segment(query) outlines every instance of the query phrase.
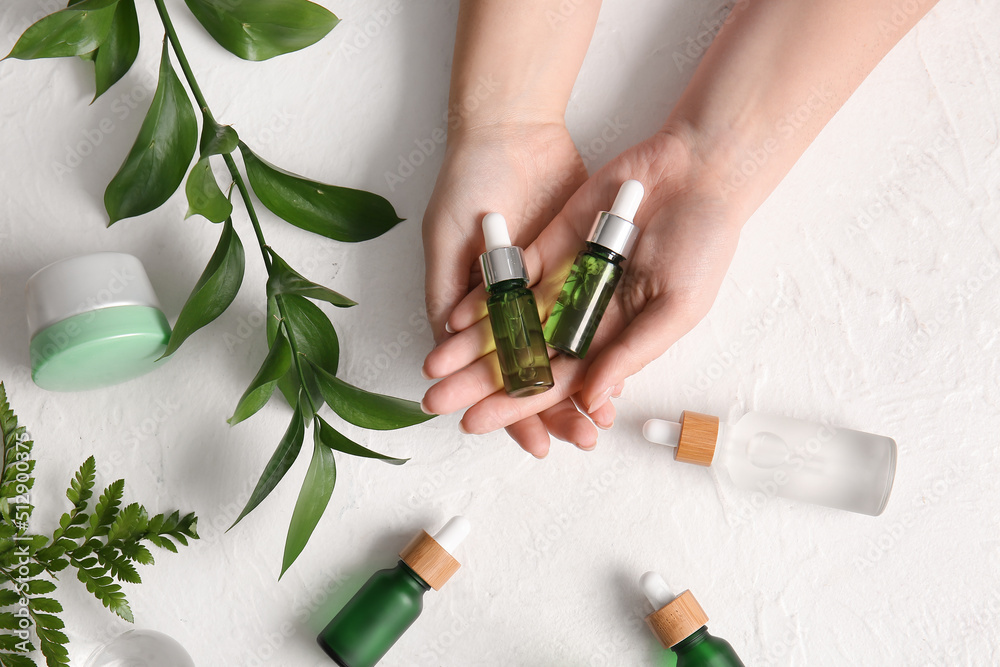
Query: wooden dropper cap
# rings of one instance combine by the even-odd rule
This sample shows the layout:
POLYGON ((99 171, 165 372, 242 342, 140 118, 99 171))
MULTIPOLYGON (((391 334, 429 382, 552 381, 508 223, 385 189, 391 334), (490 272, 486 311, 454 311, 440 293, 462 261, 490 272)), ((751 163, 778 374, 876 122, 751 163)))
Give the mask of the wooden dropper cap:
POLYGON ((655 611, 645 617, 647 624, 665 649, 669 649, 685 639, 707 624, 708 618, 691 592, 687 590, 674 597, 661 576, 654 572, 648 572, 640 578, 641 586, 655 611))
POLYGON ((451 553, 470 532, 470 524, 466 518, 459 516, 453 518, 433 537, 425 531, 421 531, 399 554, 401 560, 432 588, 437 591, 451 578, 461 565, 451 553))
POLYGON ((675 460, 708 467, 713 461, 719 434, 720 423, 718 417, 685 410, 682 414, 680 423, 650 418, 643 426, 643 435, 649 441, 675 448, 675 460))

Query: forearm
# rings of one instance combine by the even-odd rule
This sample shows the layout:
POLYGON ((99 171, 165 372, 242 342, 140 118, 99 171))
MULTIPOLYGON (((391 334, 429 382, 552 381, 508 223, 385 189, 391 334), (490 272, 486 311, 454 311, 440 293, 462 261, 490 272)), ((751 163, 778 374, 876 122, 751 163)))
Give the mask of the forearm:
POLYGON ((449 129, 454 132, 460 129, 500 123, 511 119, 561 123, 570 94, 592 36, 601 4, 600 0, 584 0, 573 4, 571 12, 560 9, 565 0, 463 0, 460 6, 457 35, 452 70, 449 106, 449 129))
POLYGON ((689 134, 697 157, 720 177, 723 196, 739 206, 744 221, 770 193, 829 120, 897 41, 935 4, 935 0, 740 0, 722 27, 668 121, 666 128, 689 134))

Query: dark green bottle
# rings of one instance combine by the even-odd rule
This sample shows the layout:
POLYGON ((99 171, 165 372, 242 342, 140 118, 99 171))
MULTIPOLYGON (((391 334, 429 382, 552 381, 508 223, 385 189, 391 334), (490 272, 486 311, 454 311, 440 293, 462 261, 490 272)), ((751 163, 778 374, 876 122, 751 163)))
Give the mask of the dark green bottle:
POLYGON ((545 325, 544 334, 549 345, 562 352, 581 359, 585 357, 602 318, 623 273, 622 263, 631 252, 638 232, 633 220, 644 193, 642 185, 638 181, 629 180, 622 185, 610 211, 599 213, 585 249, 577 257, 545 325))
POLYGON ((708 617, 690 591, 686 590, 676 597, 672 594, 661 576, 654 572, 647 572, 640 578, 640 585, 655 610, 646 617, 646 622, 664 647, 671 650, 676 656, 676 667, 745 667, 729 643, 710 634, 706 626, 708 617))
POLYGON ((484 216, 483 227, 487 251, 480 257, 485 285, 488 293, 487 305, 501 373, 506 393, 514 397, 535 395, 548 390, 554 383, 537 306, 533 293, 528 287, 528 278, 521 249, 511 245, 505 219, 498 212, 484 216))
POLYGON ((430 589, 438 590, 461 566, 451 553, 470 531, 469 522, 462 516, 452 518, 434 537, 422 531, 400 554, 401 559, 394 568, 378 571, 370 578, 319 635, 317 639, 322 649, 341 667, 374 667, 418 617, 423 609, 423 595, 430 589))

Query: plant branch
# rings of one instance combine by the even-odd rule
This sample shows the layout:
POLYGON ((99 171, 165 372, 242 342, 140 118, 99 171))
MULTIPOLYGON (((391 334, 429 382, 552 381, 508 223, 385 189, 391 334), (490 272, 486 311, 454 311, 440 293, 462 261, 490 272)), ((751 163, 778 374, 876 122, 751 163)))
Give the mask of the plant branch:
MULTIPOLYGON (((215 121, 207 102, 198 84, 182 47, 163 0, 154 0, 169 43, 177 59, 188 85, 206 120, 215 121)), ((270 273, 271 259, 268 253, 268 247, 247 186, 231 154, 223 154, 224 161, 240 193, 252 225, 265 267, 270 273)), ((306 383, 301 357, 287 322, 288 318, 282 297, 279 293, 275 297, 276 305, 293 355, 293 359, 305 396, 314 415, 317 411, 306 383)))

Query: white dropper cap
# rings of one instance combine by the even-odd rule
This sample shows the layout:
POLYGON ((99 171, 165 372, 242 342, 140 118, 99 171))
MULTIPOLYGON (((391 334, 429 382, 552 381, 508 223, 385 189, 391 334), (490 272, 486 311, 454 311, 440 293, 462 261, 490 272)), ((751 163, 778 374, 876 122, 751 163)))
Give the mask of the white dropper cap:
POLYGON ((685 410, 682 414, 680 423, 657 419, 649 419, 643 426, 643 435, 649 442, 675 448, 674 456, 675 460, 707 467, 712 465, 719 442, 720 423, 717 417, 685 410))
POLYGON ((455 549, 461 544, 471 531, 471 523, 463 516, 456 516, 451 519, 433 536, 435 541, 444 549, 451 554, 454 554, 455 549))
POLYGON ((485 215, 482 222, 486 251, 479 257, 485 286, 489 291, 494 284, 508 280, 528 280, 522 249, 512 245, 506 221, 502 213, 492 212, 485 215))
POLYGON ((506 221, 503 215, 499 213, 493 212, 487 214, 483 219, 482 225, 485 242, 486 250, 489 251, 501 248, 510 247, 512 244, 506 221))
POLYGON ((421 531, 400 553, 400 558, 414 573, 435 590, 439 590, 460 567, 459 561, 455 559, 453 553, 470 532, 471 526, 468 520, 462 516, 456 516, 447 522, 433 537, 425 531, 421 531))
POLYGON ((599 213, 589 236, 589 242, 594 243, 626 258, 630 255, 638 234, 638 229, 634 223, 634 219, 644 194, 644 189, 641 183, 635 180, 628 180, 621 185, 612 207, 607 211, 599 213))
POLYGON ((632 222, 638 209, 644 195, 644 188, 640 182, 636 180, 628 180, 623 183, 609 212, 619 217, 632 222))
POLYGON ((679 445, 681 429, 680 423, 665 420, 655 419, 650 419, 645 422, 642 429, 643 437, 647 440, 653 443, 675 448, 679 445))
POLYGON ((660 574, 651 571, 644 573, 640 579, 640 586, 652 606, 654 611, 645 617, 646 623, 664 647, 668 649, 690 636, 708 622, 708 617, 690 591, 686 590, 675 596, 660 574))
POLYGON ((653 571, 649 571, 640 576, 640 586, 645 595, 655 611, 661 609, 670 603, 676 598, 663 578, 659 573, 653 571))

